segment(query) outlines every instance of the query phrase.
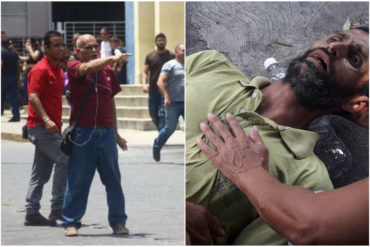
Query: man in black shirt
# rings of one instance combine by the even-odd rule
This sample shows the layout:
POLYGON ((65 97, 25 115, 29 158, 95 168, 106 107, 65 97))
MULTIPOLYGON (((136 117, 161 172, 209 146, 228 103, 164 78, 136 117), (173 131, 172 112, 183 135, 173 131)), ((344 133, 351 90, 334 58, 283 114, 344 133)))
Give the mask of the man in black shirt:
POLYGON ((3 114, 5 97, 7 98, 12 110, 13 117, 8 122, 19 122, 20 120, 19 104, 18 99, 18 93, 17 88, 21 88, 19 77, 20 70, 19 66, 18 57, 17 53, 11 48, 10 49, 10 44, 8 39, 2 39, 1 64, 1 114, 3 114))
POLYGON ((163 64, 172 59, 174 59, 174 54, 165 48, 166 44, 166 36, 162 33, 155 36, 155 42, 157 49, 146 56, 144 70, 142 76, 143 92, 149 92, 149 98, 148 102, 149 106, 149 112, 153 122, 159 132, 163 128, 165 123, 164 100, 158 89, 157 84, 158 78, 163 64), (148 78, 149 74, 149 91, 147 84, 148 78))

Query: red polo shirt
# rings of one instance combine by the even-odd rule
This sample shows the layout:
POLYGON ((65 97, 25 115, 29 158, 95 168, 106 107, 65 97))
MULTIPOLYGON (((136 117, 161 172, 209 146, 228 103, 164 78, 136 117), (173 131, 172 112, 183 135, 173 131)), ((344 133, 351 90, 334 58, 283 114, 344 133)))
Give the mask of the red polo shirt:
MULTIPOLYGON (((28 95, 31 93, 38 93, 41 103, 49 118, 56 124, 59 129, 61 129, 62 123, 61 119, 62 115, 62 98, 64 83, 64 74, 62 69, 59 65, 55 65, 50 62, 45 55, 42 60, 35 65, 28 74, 28 95)), ((44 122, 36 113, 30 101, 28 105, 28 110, 27 127, 34 127, 38 124, 45 127, 44 122)))
MULTIPOLYGON (((121 89, 121 88, 110 66, 105 66, 98 74, 97 88, 90 96, 86 105, 78 122, 78 126, 92 127, 113 127, 115 119, 113 117, 113 98, 121 89)), ((90 74, 80 77, 79 74, 79 68, 83 62, 76 60, 74 60, 68 63, 68 71, 69 83, 71 94, 71 112, 70 123, 72 123, 82 102, 89 89, 91 84, 95 78, 95 74, 90 74)))

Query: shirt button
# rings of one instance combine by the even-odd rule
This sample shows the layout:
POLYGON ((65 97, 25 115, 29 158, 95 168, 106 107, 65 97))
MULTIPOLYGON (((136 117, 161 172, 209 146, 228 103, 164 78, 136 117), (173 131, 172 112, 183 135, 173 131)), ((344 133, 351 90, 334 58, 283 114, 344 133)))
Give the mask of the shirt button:
POLYGON ((244 109, 240 109, 239 113, 245 113, 247 111, 244 109))
POLYGON ((252 97, 254 100, 257 96, 257 92, 255 92, 252 94, 252 97))

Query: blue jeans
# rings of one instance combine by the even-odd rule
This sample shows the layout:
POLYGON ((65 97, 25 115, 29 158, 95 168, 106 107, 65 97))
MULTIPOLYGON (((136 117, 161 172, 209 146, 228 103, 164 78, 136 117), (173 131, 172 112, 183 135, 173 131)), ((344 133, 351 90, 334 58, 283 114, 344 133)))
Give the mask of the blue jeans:
POLYGON ((164 127, 165 123, 165 116, 164 103, 164 99, 163 97, 158 90, 154 90, 149 92, 148 104, 149 106, 149 111, 151 118, 157 129, 159 131, 164 127))
POLYGON ((12 114, 14 118, 19 118, 20 116, 19 108, 18 95, 17 87, 18 83, 18 76, 16 75, 2 75, 1 78, 1 112, 3 115, 5 98, 7 98, 12 110, 12 114))
POLYGON ((51 210, 62 209, 65 190, 66 188, 66 182, 68 162, 68 156, 64 155, 60 149, 61 135, 58 133, 51 134, 46 131, 45 127, 37 126, 33 128, 28 128, 28 138, 35 146, 34 162, 33 162, 31 178, 29 184, 26 199, 26 214, 34 214, 40 211, 40 201, 42 197, 44 184, 46 184, 51 177, 52 169, 54 168, 52 191, 51 210))
POLYGON ((125 203, 124 196, 121 185, 121 177, 118 164, 118 152, 115 139, 114 129, 111 127, 93 129, 86 127, 76 127, 72 139, 74 143, 69 162, 66 192, 63 207, 63 217, 65 221, 65 226, 73 225, 79 228, 82 225, 80 221, 86 210, 88 196, 91 185, 96 169, 97 169, 101 180, 106 188, 107 200, 109 211, 108 218, 110 226, 113 227, 118 224, 125 224, 127 217, 125 213, 125 203))
POLYGON ((159 136, 155 139, 154 143, 154 147, 160 149, 164 146, 168 139, 173 133, 176 129, 178 121, 180 114, 184 119, 184 102, 172 102, 169 109, 166 112, 165 117, 166 115, 166 120, 165 125, 160 131, 159 136))

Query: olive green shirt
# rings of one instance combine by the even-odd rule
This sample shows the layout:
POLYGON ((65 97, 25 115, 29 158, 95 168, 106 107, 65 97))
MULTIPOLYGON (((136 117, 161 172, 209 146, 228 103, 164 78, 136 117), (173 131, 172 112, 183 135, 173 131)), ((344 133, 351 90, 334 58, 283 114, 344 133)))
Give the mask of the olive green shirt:
POLYGON ((220 117, 226 125, 225 116, 228 112, 234 114, 247 135, 253 126, 257 126, 260 134, 269 151, 269 172, 282 183, 300 186, 315 191, 324 191, 333 189, 326 169, 322 162, 313 154, 313 149, 319 134, 309 131, 291 128, 279 125, 255 112, 262 100, 263 95, 260 88, 270 85, 269 79, 262 77, 256 77, 251 81, 247 78, 223 55, 215 51, 205 51, 187 57, 186 62, 186 194, 187 200, 204 206, 218 217, 227 234, 225 238, 216 238, 216 244, 252 244, 256 245, 273 244, 286 244, 287 240, 270 228, 259 218, 258 214, 245 195, 241 192, 218 171, 196 145, 196 140, 200 138, 208 142, 199 127, 201 122, 207 123, 207 113, 213 113, 220 117))

